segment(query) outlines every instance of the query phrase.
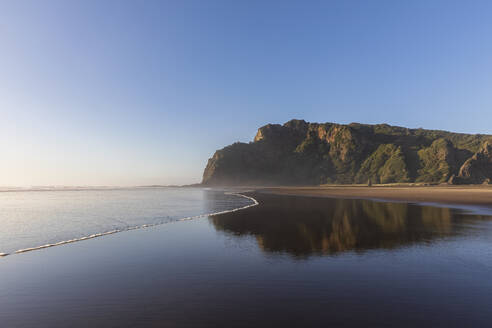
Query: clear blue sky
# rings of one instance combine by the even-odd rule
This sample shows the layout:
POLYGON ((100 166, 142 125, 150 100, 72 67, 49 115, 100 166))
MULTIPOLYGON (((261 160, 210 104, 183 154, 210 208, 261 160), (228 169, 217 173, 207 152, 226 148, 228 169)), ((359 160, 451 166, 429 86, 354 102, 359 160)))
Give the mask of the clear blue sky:
POLYGON ((1 1, 0 9, 0 185, 121 185, 199 182, 207 160, 215 150, 233 142, 251 140, 259 126, 269 123, 282 123, 292 118, 301 118, 309 121, 381 123, 476 133, 492 133, 492 1, 226 1, 68 1, 1 1))

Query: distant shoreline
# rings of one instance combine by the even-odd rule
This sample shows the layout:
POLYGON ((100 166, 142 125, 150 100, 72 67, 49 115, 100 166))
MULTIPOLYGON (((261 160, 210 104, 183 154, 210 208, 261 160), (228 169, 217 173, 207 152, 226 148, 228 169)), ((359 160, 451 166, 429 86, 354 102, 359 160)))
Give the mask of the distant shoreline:
POLYGON ((425 203, 433 203, 451 205, 475 205, 487 207, 492 209, 492 187, 486 186, 399 186, 348 186, 316 186, 294 187, 275 187, 257 188, 258 192, 263 192, 284 195, 308 196, 340 198, 380 200, 425 203))

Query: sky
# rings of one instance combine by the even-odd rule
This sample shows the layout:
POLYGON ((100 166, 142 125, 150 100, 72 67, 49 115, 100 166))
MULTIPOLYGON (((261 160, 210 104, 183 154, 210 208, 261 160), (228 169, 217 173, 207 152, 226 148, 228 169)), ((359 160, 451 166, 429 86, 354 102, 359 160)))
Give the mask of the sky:
POLYGON ((237 141, 250 142, 259 127, 268 123, 283 123, 294 118, 312 122, 363 123, 384 123, 415 128, 421 127, 471 133, 492 133, 492 1, 417 0, 409 1, 272 1, 188 1, 34 0, 0 1, 0 186, 79 185, 112 185, 183 184, 199 182, 208 158, 218 149, 237 141))

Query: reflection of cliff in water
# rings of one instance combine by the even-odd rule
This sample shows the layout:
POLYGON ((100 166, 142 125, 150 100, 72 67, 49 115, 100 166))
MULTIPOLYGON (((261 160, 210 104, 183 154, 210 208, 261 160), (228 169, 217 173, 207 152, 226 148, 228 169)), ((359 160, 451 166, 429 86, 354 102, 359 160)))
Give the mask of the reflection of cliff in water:
POLYGON ((386 248, 393 248, 421 242, 430 242, 435 239, 457 235, 471 229, 475 221, 490 218, 485 216, 467 215, 460 211, 454 209, 399 203, 376 202, 367 200, 357 200, 284 196, 257 193, 253 195, 261 205, 244 210, 211 217, 209 219, 217 230, 236 235, 251 235, 255 237, 262 250, 269 252, 286 252, 295 256, 333 254, 349 250, 361 251, 369 249, 386 248))

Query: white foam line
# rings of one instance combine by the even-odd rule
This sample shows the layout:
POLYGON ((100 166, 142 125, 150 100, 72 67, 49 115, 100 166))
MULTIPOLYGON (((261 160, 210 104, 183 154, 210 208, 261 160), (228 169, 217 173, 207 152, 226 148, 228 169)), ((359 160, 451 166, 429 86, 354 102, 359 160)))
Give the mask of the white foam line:
MULTIPOLYGON (((27 248, 18 250, 11 254, 19 254, 42 249, 63 245, 86 240, 100 237, 113 234, 120 232, 146 228, 161 225, 172 222, 166 222, 164 223, 160 223, 146 224, 138 226, 129 227, 124 229, 117 229, 105 232, 92 234, 88 236, 47 244, 35 247, 27 248)), ((247 208, 259 205, 258 201, 252 197, 237 193, 226 193, 228 194, 246 198, 254 202, 253 203, 239 208, 217 212, 182 218, 173 222, 178 222, 193 220, 204 217, 209 216, 214 216, 237 211, 247 209, 247 208)), ((10 255, 9 253, 0 253, 0 257, 4 257, 10 255)))

